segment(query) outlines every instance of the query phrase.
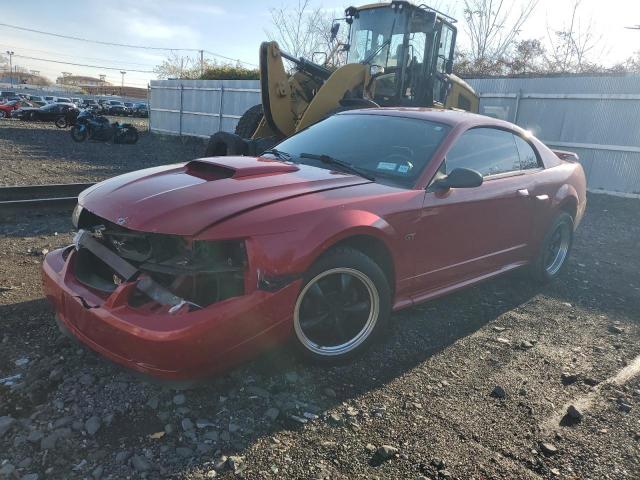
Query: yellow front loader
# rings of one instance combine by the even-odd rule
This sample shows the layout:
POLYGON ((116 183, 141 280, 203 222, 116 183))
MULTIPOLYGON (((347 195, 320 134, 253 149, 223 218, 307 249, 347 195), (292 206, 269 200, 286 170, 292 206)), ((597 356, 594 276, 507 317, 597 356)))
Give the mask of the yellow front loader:
MULTIPOLYGON (((260 80, 262 103, 249 108, 239 120, 234 134, 220 132, 212 136, 206 151, 206 156, 245 154, 255 155, 271 147, 283 139, 341 110, 385 106, 454 108, 478 112, 478 97, 466 82, 452 74, 453 56, 457 32, 454 19, 425 5, 417 6, 405 0, 346 8, 344 20, 349 27, 348 43, 340 46, 347 54, 347 63, 335 70, 302 58, 296 58, 280 50, 277 42, 265 42, 260 47, 260 80), (286 72, 283 60, 291 61, 295 67, 291 74, 286 72)), ((331 35, 336 38, 340 23, 335 23, 331 35)))

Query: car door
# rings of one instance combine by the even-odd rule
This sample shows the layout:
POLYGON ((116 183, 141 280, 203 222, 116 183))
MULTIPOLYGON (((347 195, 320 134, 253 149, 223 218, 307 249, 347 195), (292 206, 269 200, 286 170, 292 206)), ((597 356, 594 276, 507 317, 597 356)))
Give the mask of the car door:
POLYGON ((478 187, 465 189, 453 188, 446 191, 428 188, 424 200, 419 229, 419 247, 422 251, 415 284, 421 295, 436 291, 522 264, 526 260, 532 215, 529 193, 523 181, 520 159, 514 136, 510 131, 486 127, 469 129, 453 143, 440 167, 440 172, 447 174, 456 168, 471 168, 483 174, 483 184, 478 187))
POLYGON ((53 121, 59 114, 60 106, 58 105, 54 105, 43 111, 41 112, 42 118, 42 120, 49 121, 53 121))

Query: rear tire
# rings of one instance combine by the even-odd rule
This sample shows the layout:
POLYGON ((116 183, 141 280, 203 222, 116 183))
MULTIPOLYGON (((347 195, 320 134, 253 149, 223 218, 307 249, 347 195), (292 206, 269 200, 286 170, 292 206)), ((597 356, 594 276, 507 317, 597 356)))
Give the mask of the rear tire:
POLYGON ((574 222, 572 217, 568 213, 562 212, 556 216, 542 242, 539 252, 530 267, 530 273, 535 282, 542 283, 547 283, 556 279, 562 272, 565 266, 570 253, 573 241, 574 222))
POLYGON ((3 112, 3 118, 10 118, 10 112, 8 111, 4 111, 3 109, 2 114, 3 112))
POLYGON ((62 129, 67 127, 68 125, 68 123, 65 117, 58 117, 57 119, 56 117, 55 123, 56 127, 62 129))
POLYGON ((235 129, 235 134, 236 134, 243 138, 250 139, 257 129, 264 116, 262 103, 249 108, 241 117, 238 122, 235 129))
POLYGON ((304 276, 304 282, 294 308, 294 328, 293 343, 299 355, 308 360, 323 364, 336 364, 349 360, 363 353, 370 345, 376 341, 388 325, 391 309, 391 291, 387 278, 378 264, 360 251, 344 247, 332 250, 321 257, 304 276))
POLYGON ((134 128, 136 127, 129 127, 127 131, 124 136, 124 142, 122 143, 130 144, 134 144, 138 142, 139 136, 137 129, 134 128))

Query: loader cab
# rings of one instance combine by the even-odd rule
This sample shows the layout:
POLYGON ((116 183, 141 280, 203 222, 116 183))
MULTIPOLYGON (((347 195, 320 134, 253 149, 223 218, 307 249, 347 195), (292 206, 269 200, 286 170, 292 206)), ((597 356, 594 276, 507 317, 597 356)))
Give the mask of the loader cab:
POLYGON ((457 29, 453 24, 455 20, 425 6, 416 6, 405 1, 394 1, 389 4, 375 4, 358 8, 350 7, 346 10, 346 19, 350 26, 347 63, 365 63, 370 65, 372 79, 367 90, 375 102, 383 106, 445 106, 450 86, 447 75, 451 73, 457 29))

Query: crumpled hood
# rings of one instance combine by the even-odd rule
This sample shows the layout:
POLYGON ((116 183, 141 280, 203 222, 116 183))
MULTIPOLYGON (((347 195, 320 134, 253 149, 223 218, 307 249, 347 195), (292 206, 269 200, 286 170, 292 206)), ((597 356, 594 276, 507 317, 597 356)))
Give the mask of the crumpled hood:
POLYGON ((195 235, 208 227, 240 213, 266 204, 315 192, 358 185, 371 182, 360 177, 310 166, 293 164, 263 157, 215 157, 199 159, 182 164, 157 167, 129 173, 98 183, 80 194, 79 203, 86 209, 103 218, 133 230, 190 236, 195 235))

